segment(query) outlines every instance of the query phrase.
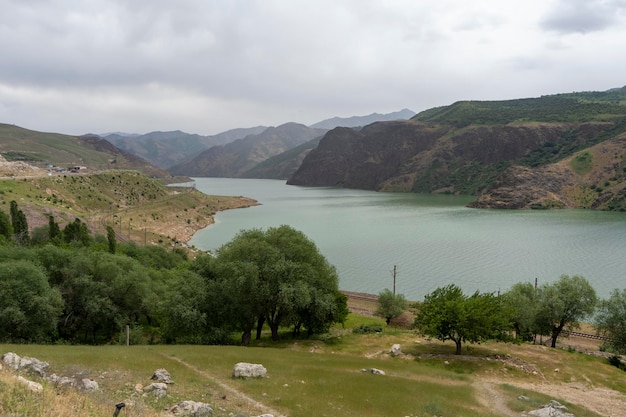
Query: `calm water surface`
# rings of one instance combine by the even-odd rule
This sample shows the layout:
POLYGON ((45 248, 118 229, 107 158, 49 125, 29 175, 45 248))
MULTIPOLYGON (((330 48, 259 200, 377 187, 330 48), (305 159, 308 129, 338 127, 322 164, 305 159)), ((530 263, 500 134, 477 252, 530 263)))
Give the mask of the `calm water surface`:
POLYGON ((557 280, 561 274, 581 275, 588 279, 601 297, 606 297, 613 288, 626 288, 626 213, 617 213, 576 210, 542 211, 509 211, 470 209, 465 207, 472 197, 401 194, 330 188, 314 188, 287 186, 284 181, 247 179, 198 178, 194 180, 197 189, 207 194, 245 196, 258 200, 263 205, 218 213, 215 224, 195 234, 190 243, 203 250, 214 250, 232 239, 240 229, 263 228, 287 224, 304 233, 315 242, 321 253, 338 269, 341 289, 376 294, 385 288, 393 288, 393 270, 396 265, 396 291, 413 300, 421 300, 423 296, 440 286, 455 283, 468 292, 505 291, 518 282, 534 282, 537 277, 539 284, 557 280))

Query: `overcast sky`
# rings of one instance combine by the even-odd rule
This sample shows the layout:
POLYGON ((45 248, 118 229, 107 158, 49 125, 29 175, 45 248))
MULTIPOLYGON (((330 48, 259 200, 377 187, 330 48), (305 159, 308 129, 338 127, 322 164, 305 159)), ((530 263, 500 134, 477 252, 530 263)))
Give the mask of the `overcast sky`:
POLYGON ((206 135, 238 127, 275 126, 292 121, 309 125, 327 118, 392 112, 406 107, 416 112, 464 99, 485 100, 519 98, 574 91, 605 90, 626 85, 626 0, 192 0, 0 0, 0 121, 36 130, 75 134, 117 131, 143 133, 159 130, 179 130, 206 135))

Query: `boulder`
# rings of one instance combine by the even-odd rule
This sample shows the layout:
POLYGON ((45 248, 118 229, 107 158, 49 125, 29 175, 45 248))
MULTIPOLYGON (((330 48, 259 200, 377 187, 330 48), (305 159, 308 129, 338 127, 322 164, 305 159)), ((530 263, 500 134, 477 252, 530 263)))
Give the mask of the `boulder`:
POLYGON ((143 388, 143 391, 147 393, 151 392, 154 396, 159 398, 163 397, 167 395, 167 384, 163 383, 153 383, 143 388))
POLYGON ((566 407, 562 405, 558 402, 553 400, 548 404, 544 405, 541 409, 531 411, 527 413, 528 416, 543 417, 575 417, 574 415, 565 411, 566 407))
POLYGON ((41 361, 35 358, 27 357, 21 357, 13 352, 9 352, 2 356, 2 360, 6 365, 15 370, 20 371, 27 371, 41 377, 45 377, 47 373, 50 365, 46 362, 41 361))
POLYGON ((249 378, 247 377, 256 378, 262 378, 266 376, 267 372, 266 368, 260 364, 255 364, 240 362, 235 365, 232 372, 233 377, 238 378, 249 378))
POLYGON ((205 403, 192 401, 181 401, 169 410, 172 415, 179 416, 185 416, 198 417, 211 416, 213 411, 210 405, 205 403))
POLYGON ((53 373, 48 379, 50 381, 54 383, 55 385, 65 387, 75 387, 76 385, 76 380, 77 379, 63 376, 57 376, 57 375, 53 373))
POLYGON ((100 388, 97 382, 88 378, 83 378, 78 385, 78 388, 83 391, 87 392, 91 392, 96 391, 100 388))
POLYGON ((385 372, 382 370, 376 368, 372 368, 368 369, 363 368, 362 370, 361 368, 361 372, 367 373, 367 372, 371 373, 375 375, 385 375, 385 372))
POLYGON ((394 357, 396 357, 402 354, 401 345, 399 344, 393 344, 389 352, 390 355, 394 357))
POLYGON ((21 376, 16 377, 20 383, 24 385, 28 389, 33 392, 42 392, 43 390, 43 386, 39 383, 29 380, 21 376))
POLYGON ((173 384, 174 383, 169 373, 166 369, 160 368, 155 371, 151 378, 151 380, 153 380, 157 382, 169 384, 173 384))

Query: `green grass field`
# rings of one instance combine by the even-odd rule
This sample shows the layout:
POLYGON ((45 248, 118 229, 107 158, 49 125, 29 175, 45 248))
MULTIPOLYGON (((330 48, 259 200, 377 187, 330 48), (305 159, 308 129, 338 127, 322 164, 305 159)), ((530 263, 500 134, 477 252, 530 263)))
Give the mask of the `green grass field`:
MULTIPOLYGON (((469 417, 515 415, 532 410, 555 399, 568 407, 568 411, 579 417, 591 417, 603 415, 588 410, 583 393, 552 395, 551 387, 575 387, 594 395, 596 389, 613 392, 619 398, 626 398, 626 379, 623 372, 607 364, 604 359, 542 346, 489 343, 464 348, 463 356, 453 356, 454 344, 423 339, 411 331, 389 328, 375 334, 355 334, 348 328, 335 328, 331 336, 306 340, 291 339, 286 332, 281 342, 274 343, 264 337, 255 347, 154 345, 130 346, 82 346, 0 345, 0 354, 12 352, 50 362, 51 372, 66 376, 86 376, 98 382, 100 390, 95 393, 58 392, 53 385, 44 382, 44 393, 29 394, 5 368, 0 374, 0 415, 43 416, 111 416, 117 402, 125 401, 128 405, 120 416, 155 416, 183 399, 210 403, 216 416, 257 416, 267 412, 276 416, 465 416, 469 417), (135 390, 136 384, 149 385, 152 374, 159 368, 167 369, 175 383, 171 385, 165 398, 139 395, 135 390), (260 379, 232 379, 232 367, 239 362, 261 363, 268 369, 268 377, 260 379), (387 353, 393 343, 401 343, 405 356, 393 358, 387 353), (386 375, 375 375, 363 370, 382 369, 386 375), (534 374, 523 367, 535 369, 534 374)), ((383 324, 380 320, 351 315, 348 323, 353 326, 360 324, 383 324)))

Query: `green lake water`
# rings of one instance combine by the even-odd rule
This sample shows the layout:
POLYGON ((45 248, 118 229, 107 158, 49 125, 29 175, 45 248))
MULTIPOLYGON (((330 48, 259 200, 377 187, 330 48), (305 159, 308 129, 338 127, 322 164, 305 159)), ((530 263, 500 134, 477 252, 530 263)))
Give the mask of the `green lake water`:
POLYGON ((455 283, 468 292, 490 292, 505 291, 518 282, 534 282, 536 278, 540 284, 553 281, 563 274, 585 276, 601 297, 607 297, 612 289, 625 288, 626 256, 626 213, 601 212, 586 210, 514 211, 472 209, 464 207, 473 197, 390 193, 334 188, 315 188, 288 186, 284 181, 248 179, 195 178, 195 187, 206 194, 245 196, 259 200, 260 206, 217 213, 215 224, 195 234, 189 244, 203 250, 213 250, 232 239, 240 229, 263 228, 287 224, 304 233, 315 242, 321 252, 338 270, 341 289, 375 294, 394 285, 393 270, 396 266, 396 291, 411 300, 422 300, 424 295, 443 285, 455 283))

